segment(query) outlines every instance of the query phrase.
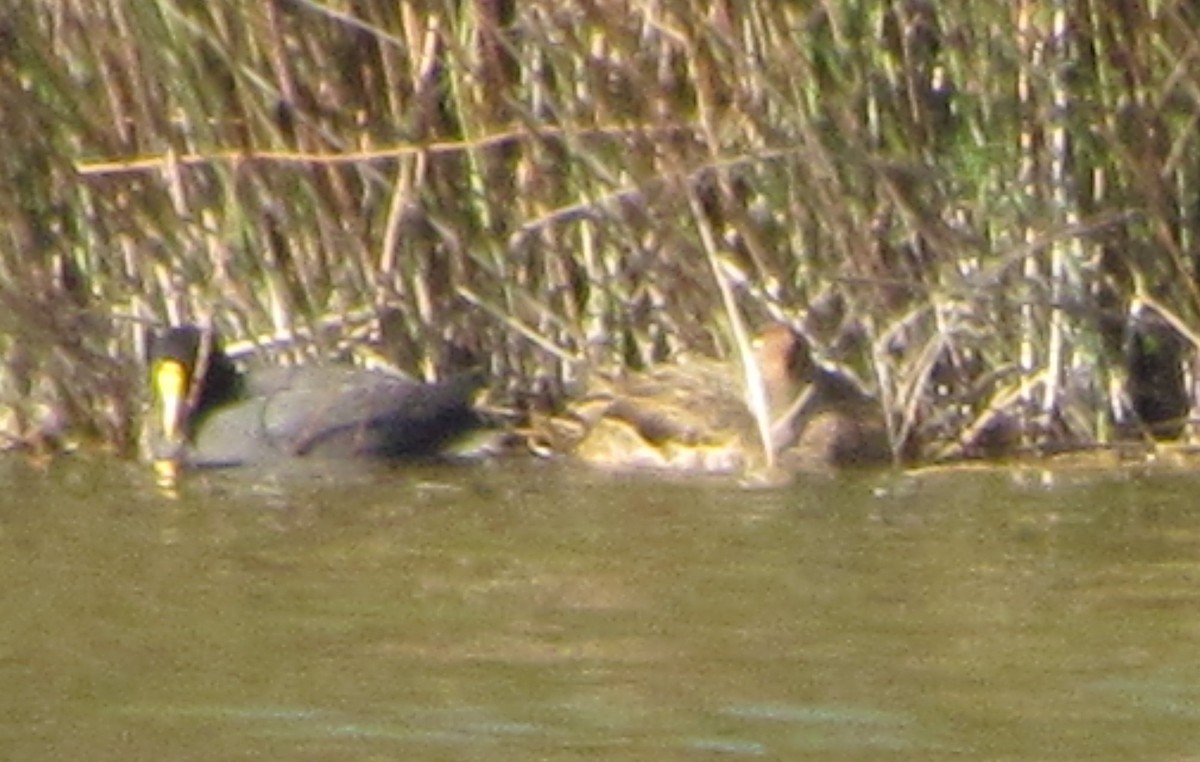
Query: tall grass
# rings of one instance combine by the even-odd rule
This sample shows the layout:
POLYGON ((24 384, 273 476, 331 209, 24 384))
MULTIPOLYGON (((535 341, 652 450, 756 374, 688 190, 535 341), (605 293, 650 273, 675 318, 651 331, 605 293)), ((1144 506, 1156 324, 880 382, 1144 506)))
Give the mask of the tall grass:
POLYGON ((325 353, 370 341, 418 375, 445 373, 463 348, 490 364, 498 395, 568 395, 598 366, 644 367, 688 351, 733 357, 738 321, 801 320, 829 357, 854 366, 880 394, 896 441, 924 458, 969 454, 1016 434, 1031 444, 1104 443, 1166 399, 1164 420, 1187 414, 1180 373, 1197 317, 1196 242, 1200 18, 1183 0, 1136 4, 1106 0, 1042 3, 723 0, 267 0, 257 3, 174 0, 12 0, 0 26, 0 123, 9 149, 0 154, 0 411, 9 437, 62 424, 128 450, 138 401, 137 349, 146 325, 184 320, 214 321, 225 334, 325 353))

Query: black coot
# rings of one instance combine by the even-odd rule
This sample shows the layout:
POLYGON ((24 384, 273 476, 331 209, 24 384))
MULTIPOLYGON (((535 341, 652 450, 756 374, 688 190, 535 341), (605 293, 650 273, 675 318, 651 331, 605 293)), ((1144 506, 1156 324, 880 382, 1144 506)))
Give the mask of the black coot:
POLYGON ((461 436, 481 426, 482 420, 471 404, 481 379, 471 376, 430 384, 415 382, 384 373, 348 367, 289 367, 239 371, 211 334, 192 325, 167 330, 152 339, 149 354, 157 430, 152 444, 155 456, 203 466, 232 466, 290 457, 316 456, 393 459, 434 457, 461 436))

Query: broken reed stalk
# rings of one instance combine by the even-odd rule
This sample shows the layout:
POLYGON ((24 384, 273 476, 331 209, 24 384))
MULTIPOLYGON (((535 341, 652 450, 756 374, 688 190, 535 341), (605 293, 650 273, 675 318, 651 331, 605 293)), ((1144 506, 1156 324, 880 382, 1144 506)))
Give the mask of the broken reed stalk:
POLYGON ((761 368, 756 358, 751 337, 741 313, 741 309, 720 260, 713 234, 694 188, 689 184, 686 191, 705 256, 711 270, 712 276, 720 292, 724 309, 743 375, 747 407, 753 416, 762 446, 765 464, 768 469, 774 468, 777 455, 772 431, 773 421, 761 368))

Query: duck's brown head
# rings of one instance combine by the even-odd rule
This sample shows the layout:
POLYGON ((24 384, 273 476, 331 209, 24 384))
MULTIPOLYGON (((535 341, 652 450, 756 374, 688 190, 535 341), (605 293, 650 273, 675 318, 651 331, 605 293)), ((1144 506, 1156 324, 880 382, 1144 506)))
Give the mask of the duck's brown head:
POLYGON ((757 359, 763 378, 771 410, 777 414, 790 405, 796 396, 811 379, 816 369, 808 342, 801 333, 792 327, 781 323, 775 323, 765 328, 759 335, 755 343, 757 359))

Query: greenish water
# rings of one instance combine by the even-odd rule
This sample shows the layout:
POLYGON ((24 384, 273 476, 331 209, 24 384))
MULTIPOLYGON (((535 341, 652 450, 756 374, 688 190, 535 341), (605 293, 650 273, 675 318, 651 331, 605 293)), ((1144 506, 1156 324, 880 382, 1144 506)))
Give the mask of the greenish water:
POLYGON ((802 484, 776 491, 745 491, 715 482, 671 483, 601 477, 550 464, 297 475, 212 473, 190 479, 177 499, 156 493, 150 473, 134 464, 79 458, 38 471, 15 459, 0 462, 0 752, 4 759, 334 760, 791 759, 854 760, 1161 760, 1191 758, 1200 746, 1200 518, 1194 498, 1200 479, 1180 474, 1137 477, 1117 472, 1040 478, 1002 473, 873 476, 802 484))

